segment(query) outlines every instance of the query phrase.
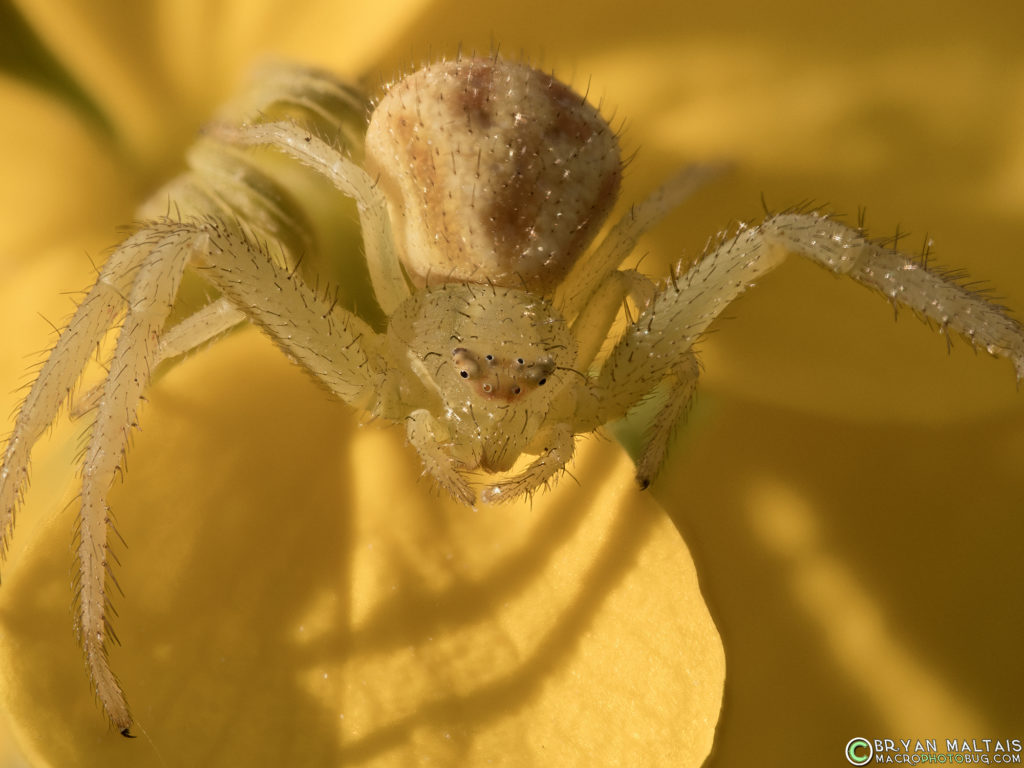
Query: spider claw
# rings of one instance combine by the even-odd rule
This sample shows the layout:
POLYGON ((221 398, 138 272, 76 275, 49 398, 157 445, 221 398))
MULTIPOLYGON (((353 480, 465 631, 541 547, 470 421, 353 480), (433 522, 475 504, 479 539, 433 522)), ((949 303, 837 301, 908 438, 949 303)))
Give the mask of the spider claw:
POLYGON ((455 501, 470 506, 474 506, 476 502, 476 494, 469 484, 459 478, 459 482, 444 483, 444 487, 455 501))

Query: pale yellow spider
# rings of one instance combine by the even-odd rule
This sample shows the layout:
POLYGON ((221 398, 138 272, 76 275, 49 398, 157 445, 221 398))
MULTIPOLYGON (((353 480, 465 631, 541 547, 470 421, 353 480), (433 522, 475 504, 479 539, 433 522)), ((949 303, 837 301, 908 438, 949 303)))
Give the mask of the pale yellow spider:
POLYGON ((815 212, 785 212, 719 237, 694 265, 657 282, 620 266, 645 231, 682 201, 708 172, 689 168, 630 210, 596 245, 590 245, 616 200, 622 169, 616 134, 592 105, 554 78, 522 63, 473 57, 430 65, 393 84, 364 123, 367 105, 358 91, 321 72, 283 65, 270 70, 215 120, 189 153, 189 169, 142 206, 139 229, 114 251, 58 341, 20 409, 0 469, 0 549, 5 549, 27 480, 31 447, 69 399, 90 358, 112 326, 121 325, 103 384, 81 396, 75 408, 95 415, 82 463, 76 623, 90 678, 110 721, 127 736, 131 720, 125 697, 108 663, 110 567, 107 493, 122 462, 141 397, 154 367, 248 320, 265 329, 285 353, 344 401, 378 418, 403 424, 430 477, 457 500, 473 505, 481 482, 484 502, 518 498, 554 480, 572 458, 575 438, 621 417, 659 388, 665 398, 637 461, 637 482, 646 487, 663 462, 670 434, 691 400, 699 371, 693 347, 724 307, 793 252, 857 281, 995 355, 1009 357, 1024 378, 1024 332, 1004 310, 917 259, 867 239, 863 232, 815 212), (358 204, 368 272, 387 326, 379 328, 302 281, 296 266, 310 245, 301 201, 292 201, 252 153, 263 145, 322 174, 358 204), (220 293, 211 303, 178 324, 164 328, 186 269, 192 269, 220 293), (626 318, 619 339, 606 344, 613 325, 626 318))

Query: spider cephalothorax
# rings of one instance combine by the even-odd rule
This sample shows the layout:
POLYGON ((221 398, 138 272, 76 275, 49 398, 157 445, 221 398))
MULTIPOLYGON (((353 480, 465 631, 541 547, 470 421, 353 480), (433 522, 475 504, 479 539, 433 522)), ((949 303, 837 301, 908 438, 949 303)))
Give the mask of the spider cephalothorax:
MULTIPOLYGON (((412 402, 411 418, 429 427, 418 446, 424 455, 433 455, 440 465, 429 469, 454 495, 470 503, 475 495, 461 472, 478 468, 488 472, 508 471, 521 453, 535 447, 539 430, 550 422, 553 407, 566 407, 562 402, 572 390, 576 346, 567 324, 544 298, 522 290, 500 286, 454 283, 418 292, 402 303, 390 318, 387 336, 392 377, 398 389, 392 400, 382 401, 380 415, 397 420, 409 415, 412 402)), ((529 472, 547 470, 539 464, 515 482, 534 484, 529 472)))
POLYGON ((131 721, 123 693, 108 664, 109 520, 105 497, 124 455, 151 369, 247 320, 261 327, 295 361, 343 401, 403 428, 437 485, 465 504, 519 498, 554 480, 572 457, 575 437, 623 416, 657 389, 663 394, 646 443, 637 457, 637 480, 646 487, 662 464, 670 434, 692 398, 699 370, 692 347, 729 303, 793 252, 849 277, 993 354, 1009 358, 1024 378, 1024 332, 1004 309, 923 263, 817 212, 786 212, 723 236, 690 267, 656 281, 620 266, 643 233, 682 201, 707 173, 698 167, 679 173, 595 239, 615 201, 623 171, 616 136, 597 110, 565 85, 523 63, 473 58, 432 64, 396 82, 378 102, 365 128, 363 95, 325 73, 286 65, 263 73, 248 92, 227 106, 189 153, 189 169, 141 207, 141 227, 115 250, 48 357, 17 416, 0 469, 0 548, 6 544, 27 479, 30 450, 69 397, 100 340, 122 320, 103 384, 80 399, 79 410, 93 409, 93 421, 83 459, 75 617, 89 672, 110 720, 126 733, 131 721), (249 149, 259 144, 313 169, 358 203, 367 269, 387 327, 378 327, 303 282, 295 265, 308 243, 302 200, 292 202, 249 149), (177 325, 166 326, 184 272, 192 267, 220 296, 177 325))

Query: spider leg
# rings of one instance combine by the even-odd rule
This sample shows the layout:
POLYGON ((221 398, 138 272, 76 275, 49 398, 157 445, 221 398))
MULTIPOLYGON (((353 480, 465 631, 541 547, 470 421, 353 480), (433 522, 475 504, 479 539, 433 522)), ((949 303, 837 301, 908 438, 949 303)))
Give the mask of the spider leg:
POLYGON ((555 292, 554 305, 565 317, 574 318, 580 313, 610 275, 614 273, 625 258, 633 252, 640 237, 669 213, 680 205, 713 176, 721 172, 721 167, 693 165, 685 168, 656 189, 648 198, 633 206, 620 218, 588 256, 576 262, 555 292))
POLYGON ((611 272, 594 291, 586 305, 581 309, 572 325, 572 334, 577 340, 577 355, 575 365, 579 370, 587 370, 595 360, 627 298, 631 296, 638 307, 645 307, 657 292, 650 278, 631 270, 611 272))
MULTIPOLYGON (((174 201, 177 218, 215 214, 239 218, 262 237, 277 239, 286 244, 285 255, 290 266, 295 266, 295 258, 315 248, 308 235, 310 228, 303 212, 274 179, 273 171, 269 177, 248 153, 210 133, 199 137, 187 153, 188 164, 194 173, 184 174, 173 180, 141 207, 138 215, 143 221, 167 215, 167 200, 174 201)), ((218 112, 217 121, 233 125, 264 120, 267 114, 288 113, 310 123, 355 151, 361 151, 367 120, 367 99, 359 90, 323 71, 284 62, 274 62, 257 69, 245 90, 218 112)))
POLYGON ((169 329, 161 336, 157 352, 158 363, 190 352, 219 335, 229 330, 246 319, 245 314, 223 298, 213 301, 169 329))
POLYGON ((143 251, 144 234, 140 233, 130 238, 110 256, 94 284, 80 304, 46 360, 19 409, 13 430, 7 442, 0 470, 0 557, 6 554, 8 539, 13 530, 16 508, 20 505, 27 482, 31 450, 40 436, 54 421, 62 405, 68 400, 90 357, 123 308, 143 251))
POLYGON ((562 422, 551 428, 547 448, 518 475, 489 487, 482 494, 482 500, 487 503, 499 503, 512 501, 551 481, 561 471, 572 458, 574 451, 574 433, 569 424, 562 422))
MULTIPOLYGON (((221 298, 213 301, 169 329, 161 335, 152 367, 155 368, 164 361, 187 354, 205 343, 226 332, 247 319, 245 314, 236 308, 227 299, 221 298)), ((78 418, 98 405, 103 395, 104 387, 101 382, 84 394, 76 398, 71 408, 70 414, 72 418, 78 418)))
POLYGON ((97 696, 112 723, 125 735, 132 720, 120 685, 110 667, 106 640, 117 640, 108 618, 114 558, 108 539, 111 522, 106 497, 126 451, 131 427, 135 425, 137 408, 156 358, 160 333, 174 301, 189 255, 207 245, 186 228, 161 225, 140 231, 125 244, 146 256, 132 283, 127 312, 111 360, 111 365, 83 459, 81 505, 76 540, 76 556, 79 568, 76 579, 76 628, 89 674, 95 686, 97 696))
POLYGON ((358 88, 337 78, 332 73, 288 62, 277 61, 258 68, 253 74, 248 87, 240 97, 232 101, 220 112, 218 119, 232 124, 257 119, 264 113, 276 107, 296 108, 315 116, 345 138, 347 145, 361 146, 365 132, 368 103, 365 94, 358 88))
MULTIPOLYGON (((620 338, 590 385, 593 401, 599 405, 597 419, 607 421, 621 416, 678 367, 711 323, 731 302, 794 252, 885 295, 896 305, 908 307, 925 320, 936 323, 944 331, 956 331, 975 346, 1013 361, 1019 380, 1024 378, 1024 331, 1005 309, 911 256, 870 240, 859 230, 812 212, 774 215, 758 226, 747 228, 710 251, 685 273, 674 275, 620 338)), ((646 464, 653 464, 656 450, 646 464)))
MULTIPOLYGON (((189 150, 188 159, 193 172, 178 176, 140 207, 139 216, 143 220, 164 218, 168 199, 175 201, 176 217, 200 216, 214 212, 242 219, 260 238, 277 240, 286 246, 281 250, 282 263, 292 267, 296 264, 295 255, 310 249, 312 245, 305 237, 308 227, 297 209, 260 170, 226 150, 222 143, 211 137, 203 137, 189 150)), ((356 90, 324 72, 286 63, 275 63, 261 69, 241 97, 230 103, 221 111, 221 118, 239 121, 277 107, 296 108, 315 115, 338 131, 344 131, 360 121, 365 122, 365 98, 356 90)), ((154 366, 165 360, 185 354, 246 319, 246 315, 222 298, 212 302, 162 335, 154 366)), ((77 418, 97 405, 103 393, 102 383, 78 398, 71 409, 71 417, 77 418)), ((347 131, 360 140, 365 127, 347 131)))
POLYGON ((109 544, 110 516, 105 497, 123 460, 141 396, 161 355, 182 351, 238 322, 241 312, 267 330, 287 352, 349 403, 361 404, 375 392, 377 366, 369 364, 376 337, 367 324, 313 292, 270 255, 269 249, 284 247, 275 240, 261 245, 234 224, 213 219, 163 219, 132 236, 116 251, 59 342, 32 389, 15 429, 4 470, 2 491, 10 502, 10 519, 27 471, 27 451, 66 398, 96 344, 126 302, 127 312, 115 346, 83 460, 83 480, 76 550, 79 567, 76 594, 76 624, 87 667, 98 697, 113 724, 126 734, 131 719, 122 690, 108 663, 107 639, 116 639, 108 619, 113 559, 109 544), (162 347, 160 341, 163 326, 175 300, 184 268, 192 262, 226 297, 178 325, 162 347))
POLYGON ((429 411, 418 408, 407 417, 407 436, 410 443, 417 451, 423 461, 425 472, 431 475, 442 488, 447 491, 457 500, 467 505, 475 504, 475 493, 456 466, 457 462, 438 440, 438 435, 445 431, 429 411))
POLYGON ((207 129, 208 134, 224 142, 238 146, 266 146, 271 147, 295 159, 329 179, 340 192, 356 200, 364 240, 365 256, 377 301, 388 316, 411 294, 395 248, 386 201, 374 181, 358 165, 320 138, 292 123, 276 122, 239 126, 218 123, 207 129))
POLYGON ((330 295, 318 295, 303 282, 294 271, 282 266, 282 258, 272 252, 282 246, 275 241, 258 242, 234 222, 211 219, 185 221, 177 224, 203 238, 209 245, 195 260, 200 274, 212 283, 232 305, 265 330, 290 358, 298 363, 341 399, 355 407, 373 410, 375 396, 380 392, 386 368, 378 353, 380 339, 366 322, 339 306, 330 295))
MULTIPOLYGON (((633 271, 615 271, 610 274, 594 291, 574 322, 572 331, 578 342, 577 365, 584 372, 591 366, 608 334, 627 297, 631 296, 641 310, 650 304, 656 292, 655 286, 648 278, 633 271)), ((650 424, 645 445, 637 459, 637 482, 645 489, 662 465, 675 426, 688 409, 696 389, 699 368, 695 354, 690 350, 675 366, 665 389, 665 401, 650 424)), ((590 431, 603 423, 603 416, 596 416, 602 407, 599 399, 591 391, 577 391, 578 400, 574 408, 573 424, 582 432, 590 431)))
POLYGON ((689 350, 675 367, 670 377, 666 393, 666 400, 655 416, 648 429, 644 446, 636 459, 636 480, 641 489, 647 488, 656 476, 664 461, 673 432, 684 417, 692 404, 700 371, 698 360, 693 350, 689 350))

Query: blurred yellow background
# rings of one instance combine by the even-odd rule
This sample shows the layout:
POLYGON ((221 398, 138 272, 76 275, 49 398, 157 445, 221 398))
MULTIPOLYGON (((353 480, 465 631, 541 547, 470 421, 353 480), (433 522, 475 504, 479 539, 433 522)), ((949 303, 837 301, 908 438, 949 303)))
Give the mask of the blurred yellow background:
MULTIPOLYGON (((342 3, 265 0, 246 4, 52 2, 14 4, 109 126, 85 129, 88 120, 33 84, 5 78, 5 94, 18 93, 23 122, 0 125, 5 163, 0 210, 17 211, 18 224, 0 231, 7 281, 51 285, 53 294, 7 292, 0 323, 25 335, 0 364, 5 413, 14 407, 26 355, 48 344, 46 317, 58 321, 70 308, 65 292, 91 281, 90 260, 113 242, 114 227, 130 221, 134 205, 172 172, 195 129, 261 55, 284 55, 380 83, 428 58, 461 50, 523 55, 589 93, 622 126, 622 146, 638 153, 627 169, 621 205, 640 198, 675 168, 693 160, 728 160, 733 169, 643 241, 644 268, 653 275, 699 252, 705 240, 732 220, 756 219, 762 211, 812 200, 851 218, 865 205, 869 229, 880 236, 908 230, 908 250, 931 237, 937 260, 986 281, 1006 304, 1024 314, 1024 12, 1019 3, 822 3, 519 2, 486 6, 466 2, 342 3)), ((724 705, 709 766, 839 764, 849 738, 1022 738, 1024 544, 1024 401, 1008 364, 953 344, 907 315, 896 323, 883 300, 795 260, 736 303, 701 349, 705 370, 697 406, 652 491, 693 553, 702 589, 725 646, 727 670, 724 705)), ((241 364, 270 366, 264 392, 294 392, 268 346, 248 340, 228 353, 241 364)), ((162 432, 144 422, 146 435, 188 443, 189 430, 162 432)), ((159 470, 129 458, 129 485, 159 470)), ((224 399, 246 384, 227 380, 212 387, 224 399)), ((285 434, 295 406, 285 401, 276 417, 285 434)), ((19 766, 18 757, 4 755, 0 730, 0 766, 19 766)), ((146 600, 140 589, 129 587, 127 602, 146 600)), ((109 738, 96 711, 96 738, 109 738)), ((62 486, 35 505, 62 498, 62 486)))

